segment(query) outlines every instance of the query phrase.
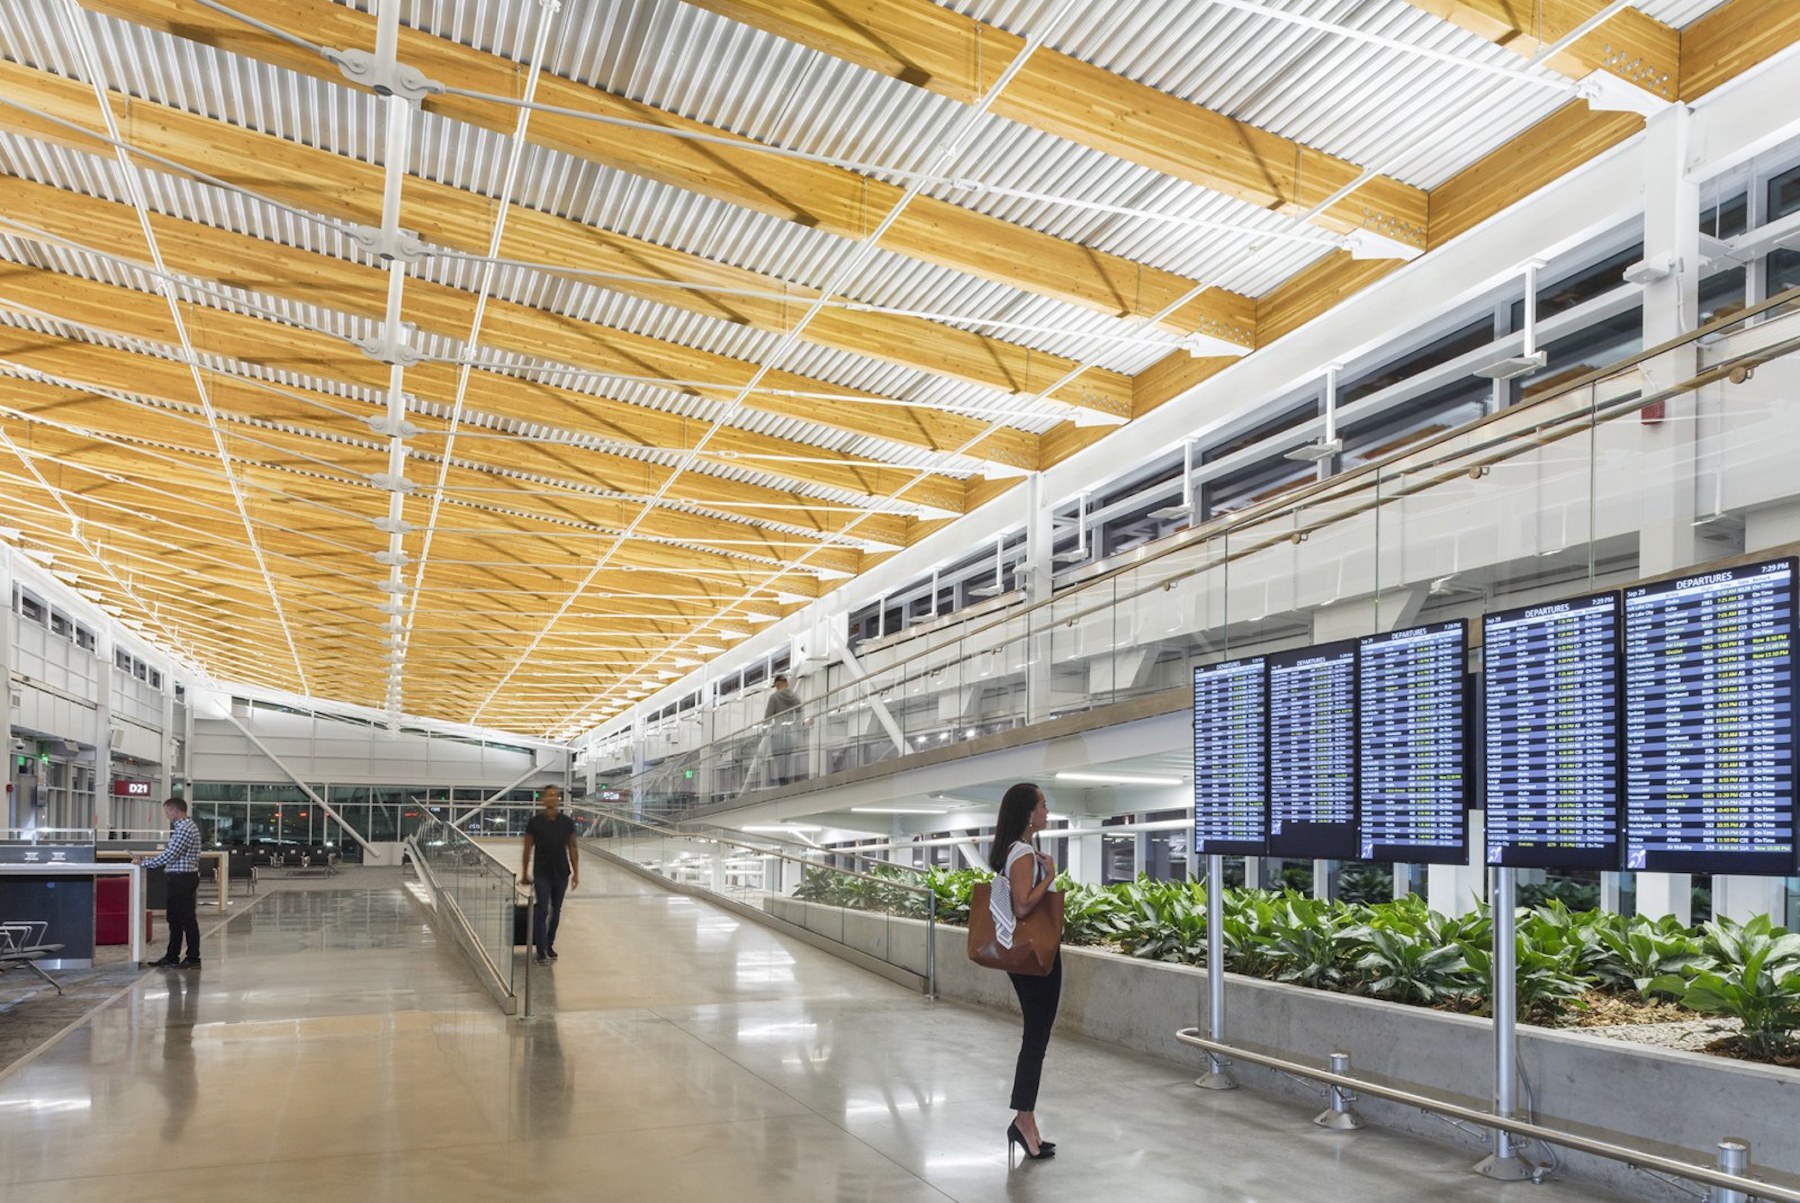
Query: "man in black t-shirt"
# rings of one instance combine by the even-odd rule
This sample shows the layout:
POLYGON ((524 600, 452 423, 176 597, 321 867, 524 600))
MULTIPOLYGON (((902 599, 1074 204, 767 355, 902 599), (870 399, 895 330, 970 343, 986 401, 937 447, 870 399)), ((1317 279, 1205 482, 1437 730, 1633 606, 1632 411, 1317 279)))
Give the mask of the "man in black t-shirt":
POLYGON ((575 823, 561 812, 562 796, 559 787, 551 786, 543 791, 541 798, 543 810, 528 821, 525 829, 522 880, 525 886, 537 882, 537 902, 533 917, 533 942, 538 963, 545 964, 558 958, 554 945, 566 889, 579 886, 578 855, 575 823))

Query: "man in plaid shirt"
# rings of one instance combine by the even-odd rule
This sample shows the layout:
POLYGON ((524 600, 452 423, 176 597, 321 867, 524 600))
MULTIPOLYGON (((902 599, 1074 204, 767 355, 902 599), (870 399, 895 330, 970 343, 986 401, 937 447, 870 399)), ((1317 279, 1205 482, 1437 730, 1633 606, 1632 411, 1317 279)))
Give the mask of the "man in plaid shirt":
POLYGON ((188 815, 188 807, 184 798, 174 797, 164 801, 163 812, 173 826, 169 842, 164 851, 140 862, 145 869, 166 867, 166 912, 170 935, 167 953, 163 958, 149 963, 152 967, 201 969, 197 907, 201 842, 198 826, 188 815), (184 936, 187 949, 186 960, 180 958, 184 936))

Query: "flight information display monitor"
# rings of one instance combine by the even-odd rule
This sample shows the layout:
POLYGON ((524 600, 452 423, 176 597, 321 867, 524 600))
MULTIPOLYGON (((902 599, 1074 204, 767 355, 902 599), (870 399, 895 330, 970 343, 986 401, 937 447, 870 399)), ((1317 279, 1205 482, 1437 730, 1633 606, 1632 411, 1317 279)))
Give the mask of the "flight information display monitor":
POLYGON ((1620 595, 1611 593, 1485 615, 1484 624, 1486 858, 1487 864, 1529 868, 1618 869, 1620 852, 1619 653, 1620 595))
POLYGON ((1263 855, 1266 840, 1265 811, 1267 802, 1266 681, 1264 658, 1256 657, 1197 667, 1193 674, 1195 853, 1263 855))
POLYGON ((1274 654, 1267 656, 1269 685, 1269 795, 1268 854, 1276 857, 1346 859, 1358 856, 1356 777, 1356 642, 1352 640, 1274 654))
POLYGON ((1626 867, 1633 870, 1787 876, 1795 871, 1795 694, 1796 564, 1790 558, 1627 589, 1624 594, 1626 867))
POLYGON ((1467 863, 1466 795, 1468 778, 1465 677, 1467 638, 1466 624, 1460 620, 1361 638, 1357 643, 1359 854, 1362 859, 1411 863, 1467 863))

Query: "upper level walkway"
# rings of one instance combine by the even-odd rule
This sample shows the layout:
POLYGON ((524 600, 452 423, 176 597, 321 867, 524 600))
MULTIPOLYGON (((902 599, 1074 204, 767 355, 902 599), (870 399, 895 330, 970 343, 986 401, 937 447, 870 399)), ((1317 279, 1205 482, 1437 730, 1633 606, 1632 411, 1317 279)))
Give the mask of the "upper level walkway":
POLYGON ((1002 1139, 1018 1018, 932 1001, 704 903, 668 893, 593 858, 567 906, 557 965, 534 973, 542 1017, 525 1023, 500 1016, 453 951, 437 941, 395 874, 371 870, 326 888, 271 892, 211 939, 201 973, 149 972, 89 1020, 0 1079, 0 1197, 11 1203, 136 1199, 493 1200, 523 1197, 620 1201, 1002 1200, 1419 1201, 1527 1199, 1539 1203, 1608 1197, 1567 1186, 1503 1186, 1470 1174, 1471 1154, 1371 1130, 1347 1136, 1310 1128, 1297 1106, 1243 1091, 1220 1097, 1192 1087, 1193 1067, 1145 1059, 1102 1044, 1059 1038, 1051 1044, 1039 1117, 1059 1156, 1008 1171, 1002 1139))

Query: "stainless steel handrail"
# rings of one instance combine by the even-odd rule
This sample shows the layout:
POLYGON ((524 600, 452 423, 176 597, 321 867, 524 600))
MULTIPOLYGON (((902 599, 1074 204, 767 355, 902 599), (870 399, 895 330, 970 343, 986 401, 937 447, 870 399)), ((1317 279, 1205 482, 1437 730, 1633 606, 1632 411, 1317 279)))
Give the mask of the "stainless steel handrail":
POLYGON ((1201 1036, 1197 1027, 1178 1030, 1177 1040, 1217 1055, 1383 1099, 1475 1125, 1720 1188, 1742 1192, 1752 1198, 1779 1203, 1800 1203, 1799 1191, 1690 1162, 1678 1160, 1488 1112, 1231 1045, 1201 1036))
MULTIPOLYGON (((1444 444, 1464 440, 1487 425, 1518 420, 1520 415, 1549 405, 1573 393, 1619 375, 1637 365, 1709 337, 1800 300, 1799 285, 1748 308, 1721 317, 1697 329, 1571 380, 1539 396, 1420 442, 1307 487, 1188 530, 1152 554, 1081 581, 1072 592, 1084 592, 1127 572, 1135 572, 1160 560, 1230 536, 1234 530, 1264 523, 1285 513, 1297 512, 1337 493, 1364 489, 1395 463, 1444 444)), ((827 702, 838 694, 848 701, 848 692, 942 650, 944 646, 974 638, 1013 623, 1048 606, 1068 603, 1069 594, 1010 608, 989 622, 958 632, 954 637, 918 650, 802 705, 802 713, 816 714, 842 702, 827 702)), ((1724 373, 1716 367, 1658 392, 1657 397, 1675 396, 1720 378, 1724 373)), ((701 755, 717 744, 740 740, 763 723, 759 719, 684 755, 701 755)), ((1153 590, 1200 570, 1189 570, 1147 585, 1125 599, 1153 590)), ((1119 604, 1116 597, 1094 608, 1058 619, 1070 621, 1119 604)), ((1782 351, 1765 348, 1746 357, 1760 362, 1782 351)), ((1422 471, 1443 462, 1442 457, 1414 468, 1422 471)), ((1650 400, 1627 402, 1640 407, 1650 400)), ((1452 454, 1468 455, 1466 448, 1452 454)))

